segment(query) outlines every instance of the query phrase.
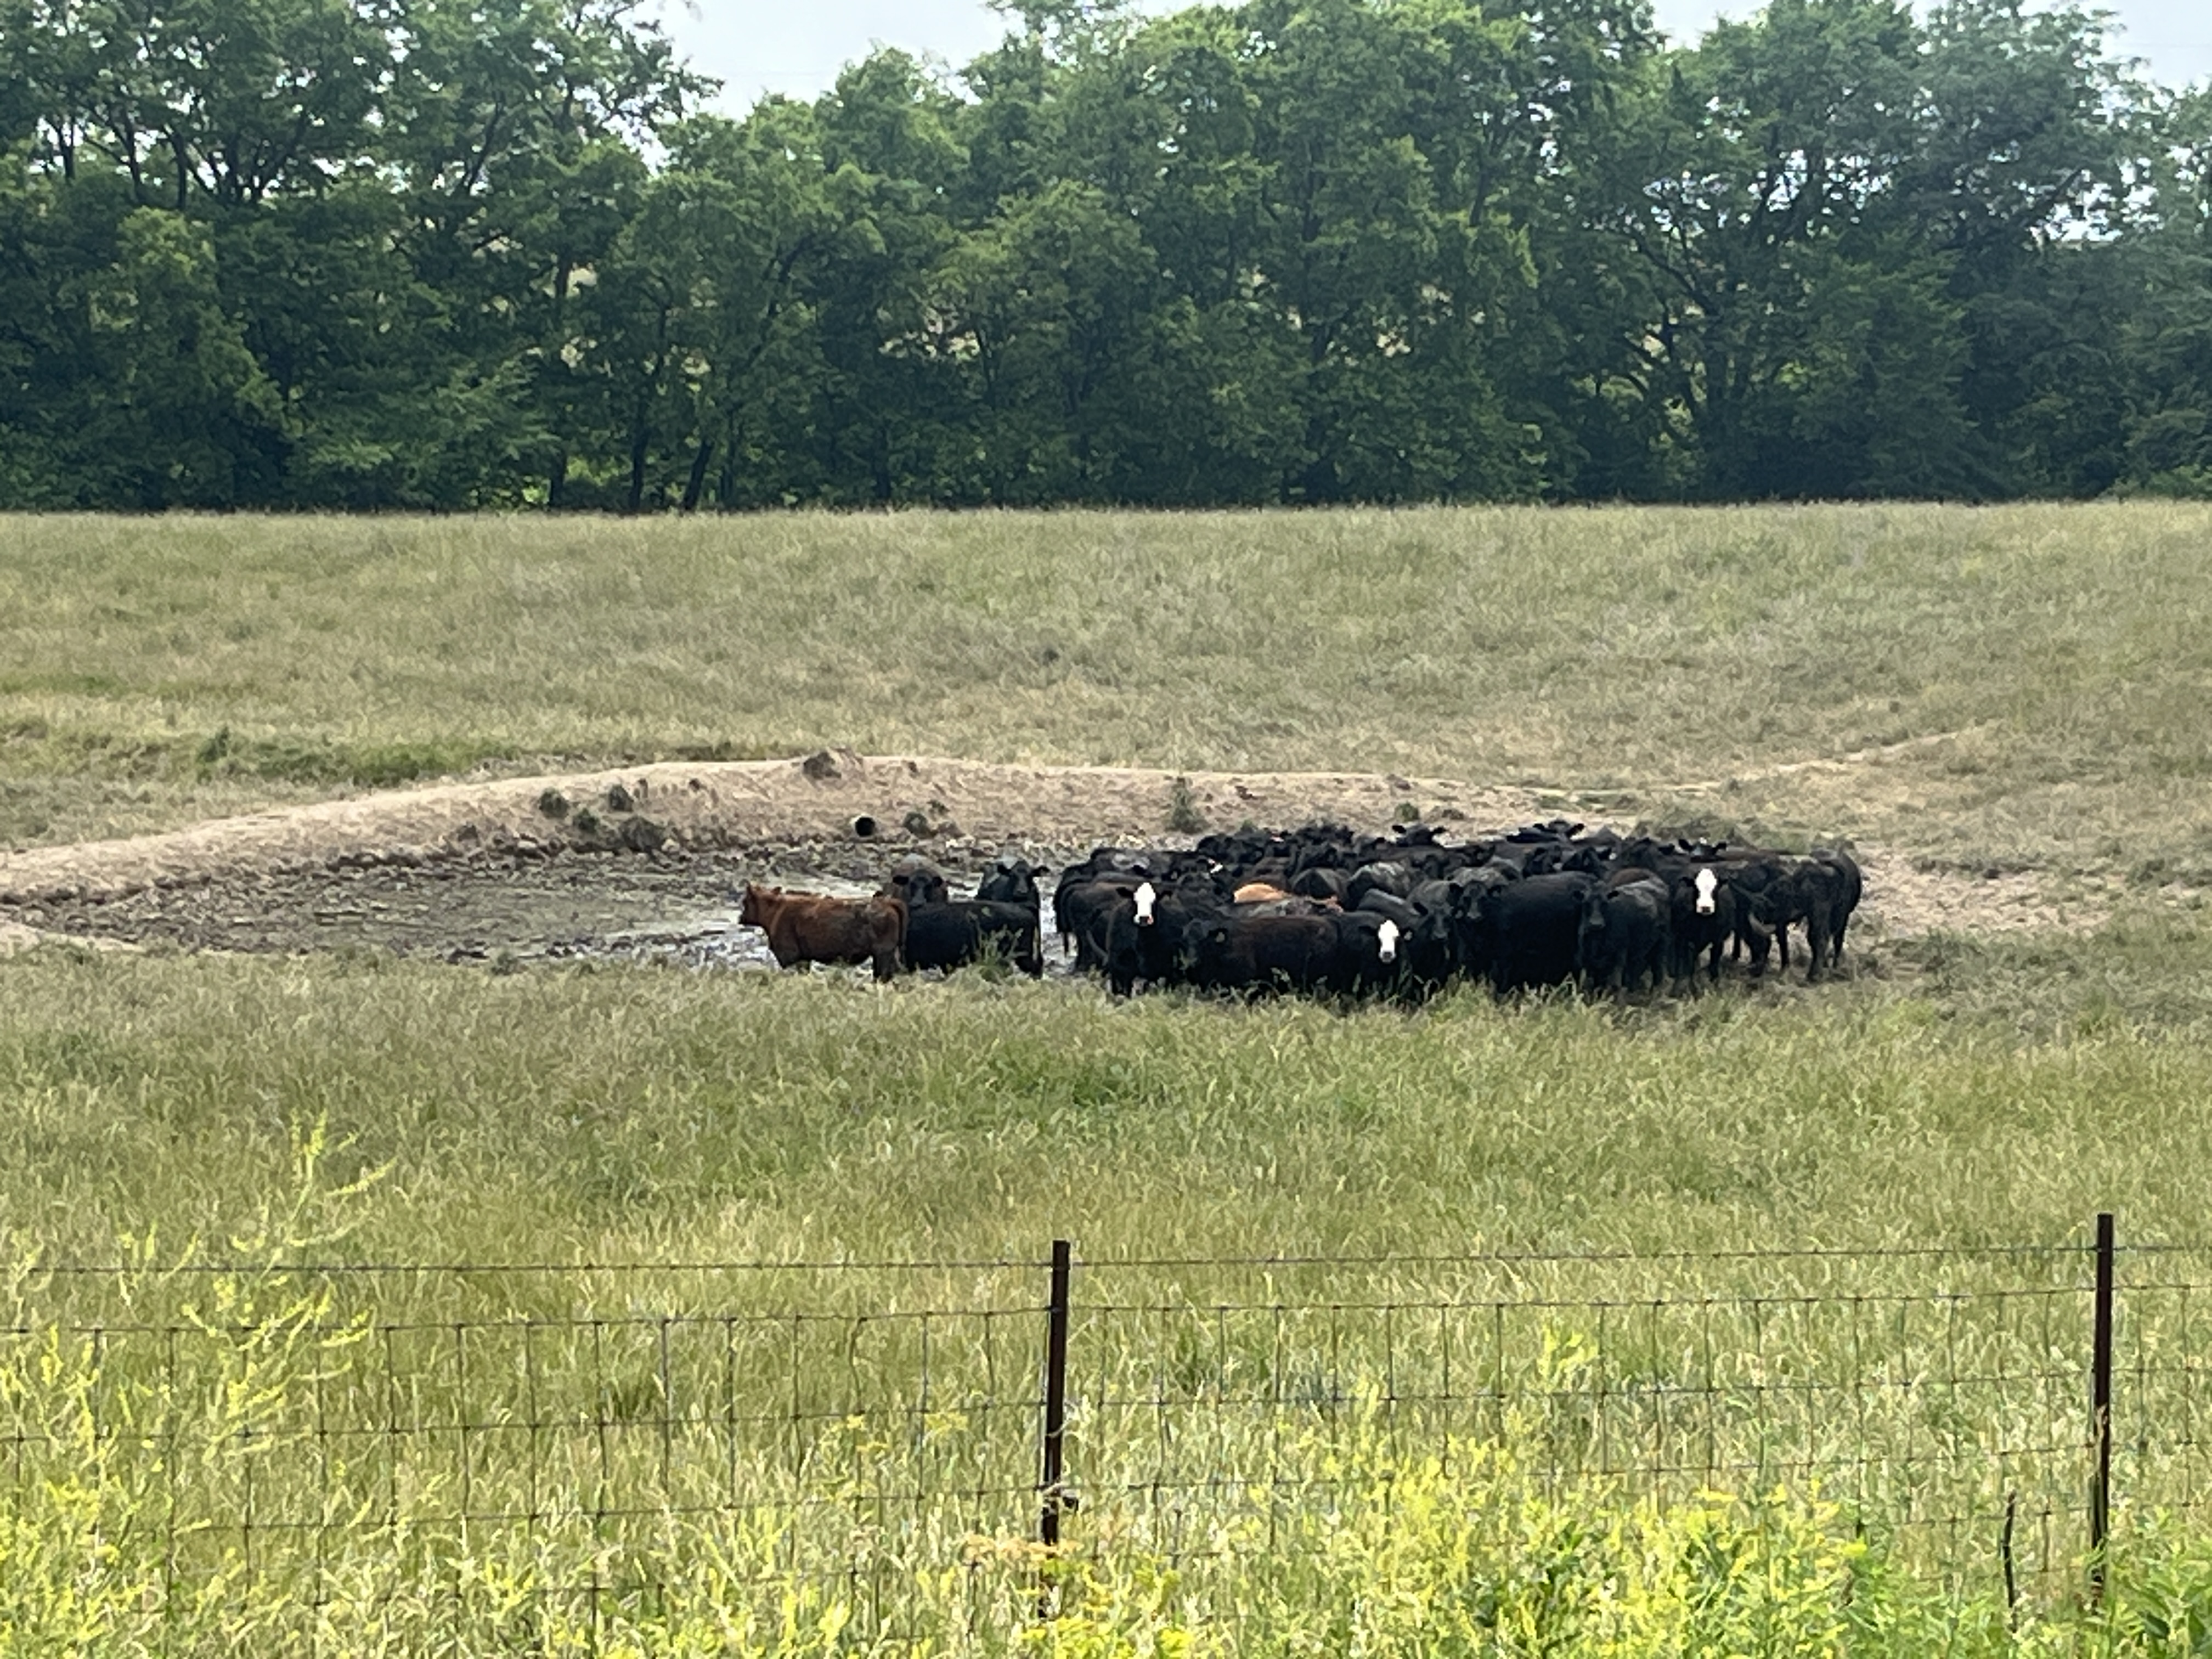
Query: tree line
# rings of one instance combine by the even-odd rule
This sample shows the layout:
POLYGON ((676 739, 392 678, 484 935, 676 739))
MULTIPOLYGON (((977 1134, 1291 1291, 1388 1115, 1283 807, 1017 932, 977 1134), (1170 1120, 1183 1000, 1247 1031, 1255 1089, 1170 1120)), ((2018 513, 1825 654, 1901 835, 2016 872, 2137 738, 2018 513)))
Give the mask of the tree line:
POLYGON ((1111 0, 1018 0, 1000 46, 956 74, 879 50, 811 104, 775 97, 732 118, 635 0, 0 0, 0 507, 738 509, 785 504, 1125 502, 1167 506, 1364 501, 2087 496, 2117 489, 2212 494, 2212 98, 2158 88, 2109 53, 2094 13, 2001 0, 1784 0, 1684 46, 1656 33, 1645 0, 1251 0, 1141 19, 1111 0))

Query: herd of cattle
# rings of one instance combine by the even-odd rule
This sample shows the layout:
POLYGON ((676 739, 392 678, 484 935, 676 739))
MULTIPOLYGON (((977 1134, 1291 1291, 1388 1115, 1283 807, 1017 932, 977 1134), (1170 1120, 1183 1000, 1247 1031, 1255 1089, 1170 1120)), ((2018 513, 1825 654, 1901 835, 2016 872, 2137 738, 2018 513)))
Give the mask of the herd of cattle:
MULTIPOLYGON (((1862 896, 1862 872, 1846 850, 1819 848, 1802 857, 1736 843, 1658 840, 1556 821, 1464 844, 1442 845, 1433 828, 1416 825, 1387 840, 1323 824, 1284 834, 1249 829, 1206 836, 1188 852, 1103 848, 1060 872, 1051 904, 1062 950, 1125 996, 1141 986, 1422 997, 1459 978, 1486 981, 1498 993, 1572 982, 1614 994, 1689 987, 1719 976, 1723 952, 1763 975, 1771 953, 1788 969, 1790 928, 1803 928, 1808 980, 1839 967, 1849 921, 1862 896)), ((921 858, 902 859, 875 896, 851 900, 749 884, 738 919, 764 930, 778 963, 869 963, 879 980, 908 969, 949 969, 996 956, 1035 975, 1043 971, 1041 879, 1052 872, 1008 854, 983 874, 973 898, 953 899, 945 873, 921 858)))

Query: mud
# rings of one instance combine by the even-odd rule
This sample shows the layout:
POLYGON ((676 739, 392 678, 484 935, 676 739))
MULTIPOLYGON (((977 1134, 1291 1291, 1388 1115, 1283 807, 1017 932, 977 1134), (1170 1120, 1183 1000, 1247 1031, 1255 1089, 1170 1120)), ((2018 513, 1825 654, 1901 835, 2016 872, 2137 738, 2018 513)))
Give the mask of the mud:
MULTIPOLYGON (((94 942, 259 953, 374 951, 445 961, 509 965, 585 958, 668 961, 695 969, 775 969, 763 933, 738 922, 738 895, 747 880, 775 883, 850 896, 878 890, 878 874, 867 865, 762 848, 746 853, 586 854, 561 851, 532 858, 484 856, 430 865, 217 875, 185 885, 149 887, 112 898, 60 900, 14 908, 14 942, 25 945, 43 933, 94 942)), ((1048 903, 1043 922, 1049 973, 1063 969, 1048 903)))

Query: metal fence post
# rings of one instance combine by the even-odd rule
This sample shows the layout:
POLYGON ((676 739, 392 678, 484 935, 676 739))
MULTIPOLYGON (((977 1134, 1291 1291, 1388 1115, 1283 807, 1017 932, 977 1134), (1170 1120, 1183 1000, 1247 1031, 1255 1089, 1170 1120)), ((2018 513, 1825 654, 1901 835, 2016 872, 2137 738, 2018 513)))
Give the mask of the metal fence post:
POLYGON ((1072 1244, 1066 1240, 1054 1241, 1048 1305, 1041 1480, 1042 1500, 1040 1524, 1040 1541, 1048 1547, 1059 1544, 1060 1516, 1065 1504, 1062 1486, 1072 1258, 1072 1244))
POLYGON ((2092 1606, 2102 1606, 2106 1586, 2109 1522, 2112 1436, 2111 1412, 2113 1334, 2115 1233, 2113 1214, 2101 1212, 2096 1218, 2095 1274, 2091 1383, 2094 1445, 2094 1465, 2089 1500, 2089 1598, 2092 1606))

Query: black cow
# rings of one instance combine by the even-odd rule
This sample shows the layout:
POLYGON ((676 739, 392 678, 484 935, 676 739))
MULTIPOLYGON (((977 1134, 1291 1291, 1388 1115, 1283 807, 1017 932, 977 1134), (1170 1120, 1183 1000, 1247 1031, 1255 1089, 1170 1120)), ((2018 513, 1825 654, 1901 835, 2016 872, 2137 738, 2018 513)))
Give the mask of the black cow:
POLYGON ((979 900, 1026 905, 1033 915, 1040 913, 1042 902, 1038 878, 1049 873, 1048 868, 1030 866, 1025 859, 1003 854, 979 880, 975 897, 979 900))
POLYGON ((1093 970, 1104 967, 1105 921, 1115 906, 1130 902, 1139 886, 1146 884, 1146 877, 1125 874, 1101 878, 1087 871, 1072 870, 1065 873, 1056 890, 1054 903, 1054 925, 1060 936, 1064 955, 1073 949, 1079 969, 1093 970))
POLYGON ((941 904, 950 898, 950 885, 944 872, 927 860, 912 854, 901 858, 882 884, 881 892, 901 899, 911 908, 930 904, 941 904))
POLYGON ((1718 981, 1723 948, 1739 934, 1741 921, 1740 896, 1722 866, 1705 861, 1686 863, 1674 872, 1671 879, 1674 976, 1696 988, 1697 959, 1701 951, 1706 955, 1706 979, 1718 981))
POLYGON ((1318 900, 1343 903, 1347 895, 1348 877, 1344 871, 1332 867, 1315 866, 1300 871, 1288 878, 1288 889, 1295 894, 1318 900))
POLYGON ((1038 914, 1035 908, 995 901, 963 900, 911 907, 908 911, 904 955, 908 967, 949 969, 978 961, 994 950, 1032 978, 1042 974, 1038 914))
POLYGON ((1331 989, 1337 973, 1340 939, 1338 916, 1201 917, 1187 923, 1180 951, 1183 971, 1190 981, 1204 988, 1242 991, 1285 988, 1306 991, 1331 989))
POLYGON ((1741 908, 1737 892, 1713 848, 1687 848, 1682 844, 1663 845, 1645 836, 1624 842, 1616 854, 1616 867, 1607 879, 1617 883, 1644 872, 1665 881, 1670 896, 1670 978, 1696 986, 1697 957, 1707 953, 1707 977, 1718 980, 1722 948, 1739 936, 1741 908))
POLYGON ((1148 880, 1103 912, 1097 921, 1097 951, 1113 991, 1118 995, 1129 995, 1139 981, 1155 985, 1176 983, 1183 976, 1182 939, 1190 923, 1220 912, 1210 889, 1198 884, 1188 889, 1162 889, 1148 880))
POLYGON ((1419 878, 1406 864, 1392 860, 1379 860, 1363 865, 1352 874, 1346 885, 1342 901, 1347 908, 1356 908, 1367 894, 1379 891, 1401 899, 1408 896, 1419 878))
POLYGON ((1490 979, 1495 994, 1501 995, 1519 988, 1565 983, 1574 978, 1577 965, 1577 945, 1583 902, 1597 884, 1595 878, 1583 872, 1568 872, 1527 877, 1500 887, 1486 909, 1490 979))
POLYGON ((1406 931, 1395 918, 1377 911, 1360 910, 1339 914, 1331 918, 1337 929, 1337 948, 1328 976, 1330 988, 1347 995, 1389 994, 1401 987, 1407 972, 1406 931))
POLYGON ((1510 860, 1491 860, 1480 866, 1461 869, 1447 878, 1422 882, 1415 889, 1412 899, 1442 923, 1454 969, 1472 977, 1488 974, 1493 915, 1491 908, 1498 890, 1521 878, 1510 860))
POLYGON ((1782 891, 1790 863, 1784 854, 1765 849, 1727 845, 1711 849, 1712 866, 1735 898, 1736 915, 1729 951, 1730 960, 1739 960, 1748 949, 1752 975, 1762 975, 1779 931, 1782 966, 1788 967, 1787 928, 1778 929, 1773 919, 1788 909, 1787 895, 1782 891))
MULTIPOLYGON (((1448 905, 1431 906, 1373 890, 1366 895, 1352 915, 1370 914, 1393 921, 1399 930, 1394 944, 1397 970, 1390 978, 1395 987, 1416 995, 1428 995, 1443 988, 1459 965, 1454 934, 1452 914, 1448 905)), ((1433 882, 1424 886, 1442 887, 1447 884, 1433 882)))
POLYGON ((1764 894, 1761 918, 1775 927, 1783 968, 1789 963, 1787 927, 1801 921, 1806 928, 1808 960, 1807 976, 1809 982, 1839 966, 1844 937, 1863 888, 1860 868, 1846 852, 1818 849, 1808 858, 1789 861, 1781 875, 1764 894))
POLYGON ((1640 870, 1623 882, 1605 882, 1591 888, 1583 900, 1577 939, 1577 965, 1587 989, 1612 988, 1617 1004, 1632 989, 1641 989, 1648 975, 1655 990, 1666 983, 1670 968, 1672 897, 1664 878, 1640 870))
POLYGON ((1863 884, 1862 871, 1846 848, 1815 849, 1812 856, 1833 866, 1840 876, 1834 908, 1831 915, 1828 937, 1831 968, 1839 968, 1846 933, 1850 921, 1863 897, 1863 884))

